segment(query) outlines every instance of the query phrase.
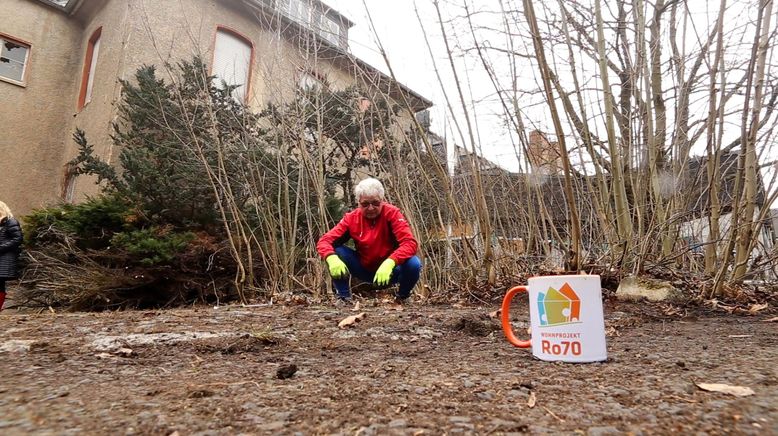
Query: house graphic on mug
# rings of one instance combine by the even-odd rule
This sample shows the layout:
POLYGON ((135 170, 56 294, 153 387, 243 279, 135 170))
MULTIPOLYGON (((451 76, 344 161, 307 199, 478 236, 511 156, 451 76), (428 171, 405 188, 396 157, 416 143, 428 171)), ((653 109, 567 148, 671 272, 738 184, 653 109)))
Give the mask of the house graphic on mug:
POLYGON ((580 322, 580 312, 581 304, 580 299, 569 284, 565 283, 558 291, 550 286, 546 293, 539 292, 537 301, 540 326, 550 326, 580 322))

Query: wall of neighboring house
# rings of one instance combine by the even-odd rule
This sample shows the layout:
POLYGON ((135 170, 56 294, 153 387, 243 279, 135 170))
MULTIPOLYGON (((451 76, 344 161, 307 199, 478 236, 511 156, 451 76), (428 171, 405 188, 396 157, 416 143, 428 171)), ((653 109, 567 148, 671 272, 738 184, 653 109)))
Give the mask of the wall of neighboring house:
POLYGON ((67 201, 81 201, 87 196, 96 195, 100 191, 93 176, 80 176, 75 178, 68 174, 65 164, 77 155, 77 146, 71 138, 72 133, 78 128, 84 130, 90 144, 94 145, 95 155, 112 164, 116 158, 114 148, 110 139, 111 123, 115 116, 114 102, 119 98, 120 90, 117 78, 127 78, 128 64, 132 64, 131 38, 129 38, 128 17, 132 13, 131 2, 121 2, 105 0, 97 2, 84 2, 74 19, 82 24, 82 31, 78 44, 80 48, 77 54, 78 70, 71 80, 73 95, 70 102, 76 114, 70 118, 66 131, 66 151, 62 164, 62 198, 67 201), (83 75, 88 75, 87 55, 90 39, 99 31, 100 43, 96 55, 90 101, 79 108, 79 95, 86 92, 83 75))
MULTIPOLYGON (((702 217, 681 223, 679 230, 679 235, 688 246, 692 253, 699 255, 704 255, 704 247, 709 237, 710 232, 709 217, 702 217)), ((758 237, 758 242, 751 255, 752 259, 758 256, 767 256, 772 252, 774 243, 772 233, 769 224, 765 223, 760 229, 758 237)), ((723 237, 727 237, 731 225, 732 213, 722 214, 719 220, 720 234, 723 237)), ((717 245, 717 249, 722 250, 727 245, 727 240, 722 240, 717 245)), ((757 209, 754 214, 754 220, 759 219, 759 212, 757 209)), ((770 278, 775 278, 772 273, 769 273, 770 278)))
POLYGON ((64 158, 70 120, 73 116, 75 101, 73 95, 72 80, 81 65, 80 37, 82 32, 79 24, 66 16, 40 3, 27 0, 4 0, 2 4, 5 18, 0 21, 0 33, 30 44, 24 82, 24 86, 6 81, 0 81, 0 158, 0 201, 6 202, 16 215, 24 215, 33 208, 40 207, 57 198, 60 193, 62 172, 61 167, 64 158))

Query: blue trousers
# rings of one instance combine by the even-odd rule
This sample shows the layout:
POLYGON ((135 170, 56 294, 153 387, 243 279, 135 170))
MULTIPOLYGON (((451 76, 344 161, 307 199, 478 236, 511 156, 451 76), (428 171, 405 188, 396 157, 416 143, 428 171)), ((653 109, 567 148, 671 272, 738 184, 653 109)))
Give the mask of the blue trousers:
MULTIPOLYGON (((390 284, 399 284, 399 289, 397 295, 398 298, 405 299, 409 297, 413 288, 419 280, 422 265, 420 260, 417 256, 413 256, 402 264, 395 266, 392 272, 390 284)), ((335 248, 336 253, 347 266, 351 276, 356 277, 365 282, 372 283, 375 275, 375 271, 371 271, 366 269, 361 265, 357 254, 353 249, 343 246, 339 246, 335 248)), ((349 276, 341 279, 333 279, 333 283, 339 298, 350 298, 351 294, 349 284, 349 276)))

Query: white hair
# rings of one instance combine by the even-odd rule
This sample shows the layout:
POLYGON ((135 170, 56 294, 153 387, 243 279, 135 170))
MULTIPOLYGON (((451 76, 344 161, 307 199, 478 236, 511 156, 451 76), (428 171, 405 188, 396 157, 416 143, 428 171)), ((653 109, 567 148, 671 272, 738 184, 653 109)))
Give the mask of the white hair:
POLYGON ((374 178, 366 178, 357 184, 354 189, 354 193, 358 201, 362 196, 378 196, 382 201, 385 197, 385 191, 383 186, 381 182, 374 178))
POLYGON ((0 201, 0 220, 7 218, 13 218, 13 214, 11 212, 10 208, 4 202, 0 201))

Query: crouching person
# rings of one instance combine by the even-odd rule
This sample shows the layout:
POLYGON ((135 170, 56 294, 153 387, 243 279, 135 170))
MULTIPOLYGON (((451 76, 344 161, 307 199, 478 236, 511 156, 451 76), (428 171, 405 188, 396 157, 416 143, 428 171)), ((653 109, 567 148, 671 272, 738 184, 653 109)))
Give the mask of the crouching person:
POLYGON ((337 295, 336 305, 342 306, 350 303, 351 295, 349 281, 349 275, 382 287, 399 283, 399 288, 395 296, 395 303, 403 304, 408 298, 419 279, 421 270, 421 261, 416 255, 418 245, 407 221, 398 207, 386 202, 384 187, 378 179, 368 178, 356 185, 354 191, 359 206, 354 210, 346 213, 339 223, 320 238, 317 244, 317 252, 326 261, 337 295), (343 246, 349 239, 353 240, 356 250, 343 246))

